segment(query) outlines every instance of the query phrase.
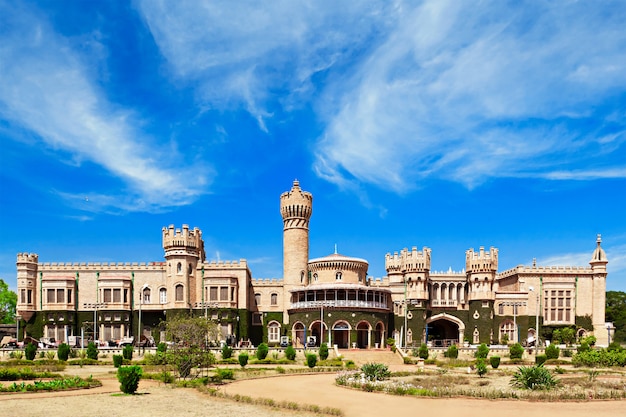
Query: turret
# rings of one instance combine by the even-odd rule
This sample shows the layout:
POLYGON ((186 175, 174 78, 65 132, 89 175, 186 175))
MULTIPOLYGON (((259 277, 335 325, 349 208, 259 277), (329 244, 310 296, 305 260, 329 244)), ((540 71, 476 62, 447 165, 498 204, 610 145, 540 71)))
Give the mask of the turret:
POLYGON ((497 291, 497 283, 495 283, 495 279, 498 267, 498 248, 490 247, 489 251, 485 251, 484 247, 480 246, 478 253, 472 248, 466 251, 466 272, 470 290, 470 300, 493 300, 495 296, 495 291, 497 291))
POLYGON ((605 327, 606 289, 607 266, 608 260, 605 252, 601 246, 601 235, 598 233, 596 241, 597 245, 592 255, 590 263, 593 272, 592 297, 592 311, 594 334, 597 338, 599 345, 608 344, 608 339, 607 330, 605 327), (606 342, 604 341, 606 337, 606 342))
POLYGON ((283 256, 284 304, 285 308, 284 319, 285 324, 289 322, 287 311, 291 303, 291 295, 290 290, 297 286, 308 284, 309 237, 309 221, 312 214, 312 194, 301 190, 299 183, 296 179, 290 191, 283 193, 280 197, 280 210, 283 221, 283 256))
MULTIPOLYGON (((168 228, 163 227, 162 231, 163 241, 163 247, 167 264, 166 272, 167 278, 167 289, 170 294, 174 294, 174 289, 176 285, 182 284, 184 287, 184 293, 183 300, 176 299, 173 308, 187 308, 194 302, 201 298, 202 284, 196 273, 199 264, 205 260, 204 244, 201 230, 197 228, 190 230, 188 225, 183 225, 182 229, 175 229, 174 225, 170 225, 168 228)), ((167 302, 171 302, 173 297, 170 297, 167 302)))
POLYGON ((18 299, 17 306, 17 313, 22 315, 22 311, 35 310, 36 302, 35 298, 37 294, 36 290, 37 286, 38 258, 38 254, 18 253, 16 262, 17 270, 18 299))

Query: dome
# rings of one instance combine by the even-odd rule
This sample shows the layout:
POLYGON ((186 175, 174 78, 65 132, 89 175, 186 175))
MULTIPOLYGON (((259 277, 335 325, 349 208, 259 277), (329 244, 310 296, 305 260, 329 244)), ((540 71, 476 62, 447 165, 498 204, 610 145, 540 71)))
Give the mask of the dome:
POLYGON ((597 246, 594 251, 592 257, 591 261, 590 259, 590 264, 601 263, 607 263, 608 261, 607 257, 605 252, 601 246, 601 236, 599 233, 597 236, 597 246))

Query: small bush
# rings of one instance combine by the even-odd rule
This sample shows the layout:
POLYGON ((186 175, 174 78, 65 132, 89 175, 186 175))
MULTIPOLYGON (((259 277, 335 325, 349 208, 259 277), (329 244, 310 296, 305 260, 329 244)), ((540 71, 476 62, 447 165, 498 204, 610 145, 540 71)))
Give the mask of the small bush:
POLYGON ((545 355, 536 355, 535 360, 536 365, 539 366, 543 365, 547 359, 547 356, 545 355))
POLYGON ((559 382, 550 372, 549 370, 543 367, 543 365, 538 365, 531 367, 519 367, 517 372, 515 372, 510 382, 513 387, 534 390, 548 390, 554 388, 559 382))
POLYGON ((587 342, 583 341, 577 348, 577 353, 580 353, 590 351, 591 349, 590 345, 587 342))
POLYGON ((390 375, 390 372, 387 365, 380 363, 367 363, 361 366, 361 370, 367 379, 371 381, 380 381, 388 379, 390 375))
POLYGON ((387 338, 386 341, 387 346, 391 349, 392 352, 394 352, 396 351, 395 340, 394 338, 387 338))
POLYGON ((112 357, 113 361, 113 364, 115 368, 120 368, 118 367, 122 366, 124 357, 121 355, 114 354, 112 357))
POLYGON ((133 394, 136 392, 142 373, 142 367, 136 366, 122 366, 118 368, 117 375, 118 380, 120 383, 120 387, 121 391, 127 394, 133 394))
POLYGON ((561 353, 563 357, 572 357, 573 355, 573 353, 571 349, 564 349, 561 353))
POLYGON ((551 359, 558 359, 558 358, 560 354, 560 349, 555 345, 551 345, 545 348, 545 355, 548 360, 551 359))
POLYGON ((88 359, 97 360, 98 358, 99 351, 94 342, 90 342, 88 345, 86 354, 88 359))
POLYGON ((316 366, 317 362, 317 355, 312 353, 310 353, 306 355, 306 363, 309 368, 313 368, 316 366))
POLYGON ((247 352, 243 352, 238 355, 238 360, 241 367, 245 367, 247 365, 249 357, 247 352))
POLYGON ((257 359, 262 360, 263 360, 267 357, 269 349, 267 344, 265 343, 261 343, 258 347, 256 353, 256 355, 257 359))
POLYGON ((499 367, 500 363, 500 357, 498 356, 493 356, 489 358, 490 362, 490 366, 491 365, 493 369, 497 369, 499 367))
POLYGON ((617 352, 621 352, 624 350, 618 342, 611 342, 607 348, 607 351, 610 352, 616 351, 617 352))
POLYGON ((232 357, 233 349, 229 346, 226 343, 222 348, 221 352, 222 358, 223 360, 228 359, 229 359, 232 357))
POLYGON ((325 360, 327 359, 329 355, 329 351, 328 347, 326 343, 322 343, 322 344, 320 347, 319 352, 320 360, 325 360))
POLYGON ((428 359, 429 355, 429 353, 428 348, 426 344, 422 343, 419 348, 418 352, 418 356, 423 359, 428 359))
POLYGON ((58 347, 57 352, 57 356, 59 360, 63 361, 67 361, 69 357, 70 351, 71 350, 69 345, 65 343, 61 343, 58 347))
POLYGON ((294 347, 290 345, 285 350, 285 356, 287 359, 292 361, 295 360, 296 356, 296 351, 294 347))
POLYGON ((453 359, 457 359, 458 357, 458 349, 456 345, 453 345, 449 346, 445 353, 445 356, 448 358, 453 359))
POLYGON ((25 350, 25 358, 30 361, 32 361, 35 359, 37 351, 37 345, 33 343, 30 343, 26 345, 25 350))
POLYGON ((524 349, 522 345, 518 343, 515 343, 509 347, 509 351, 510 359, 521 359, 523 355, 524 351, 524 349))
POLYGON ((159 342, 157 346, 157 352, 160 352, 165 353, 167 350, 167 344, 164 342, 159 342))
POLYGON ((488 371, 488 369, 483 358, 476 360, 476 371, 480 378, 481 377, 482 378, 488 371))
POLYGON ((486 359, 489 353, 489 348, 485 343, 481 343, 478 347, 475 353, 475 357, 478 359, 486 359))
POLYGON ((233 380, 234 378, 234 373, 232 369, 224 369, 218 368, 215 373, 212 379, 212 381, 216 383, 220 383, 224 380, 233 380))
POLYGON ((123 347, 122 353, 123 359, 130 360, 128 361, 132 360, 133 352, 134 349, 132 345, 127 345, 123 347))

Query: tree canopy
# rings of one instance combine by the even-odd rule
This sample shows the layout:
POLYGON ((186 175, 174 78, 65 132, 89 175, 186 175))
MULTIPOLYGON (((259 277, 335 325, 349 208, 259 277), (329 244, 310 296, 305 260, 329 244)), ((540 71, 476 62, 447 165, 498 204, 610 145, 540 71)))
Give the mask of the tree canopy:
POLYGON ((9 289, 8 284, 2 279, 0 279, 0 323, 5 324, 10 324, 15 322, 16 307, 17 301, 17 294, 9 289))
POLYGON ((626 292, 616 291, 607 291, 606 296, 606 322, 612 322, 615 328, 614 334, 611 341, 622 342, 626 342, 626 292))

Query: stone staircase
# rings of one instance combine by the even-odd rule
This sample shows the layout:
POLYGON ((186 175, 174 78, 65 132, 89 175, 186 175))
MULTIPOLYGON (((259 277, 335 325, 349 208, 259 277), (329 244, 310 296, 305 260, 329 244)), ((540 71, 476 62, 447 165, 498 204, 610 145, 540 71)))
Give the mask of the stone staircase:
POLYGON ((381 349, 339 349, 338 352, 345 360, 352 360, 358 367, 366 363, 383 363, 387 365, 403 365, 403 360, 399 353, 395 353, 389 350, 381 349))

